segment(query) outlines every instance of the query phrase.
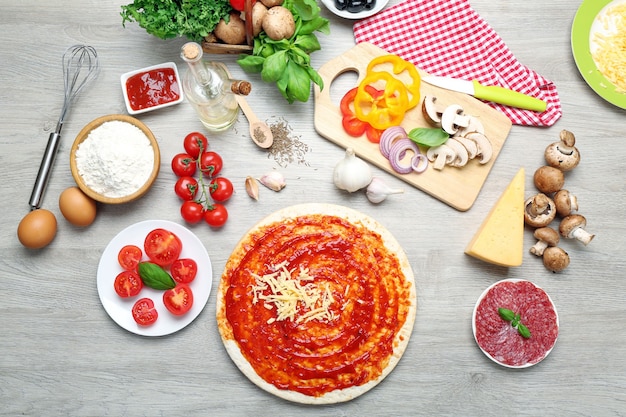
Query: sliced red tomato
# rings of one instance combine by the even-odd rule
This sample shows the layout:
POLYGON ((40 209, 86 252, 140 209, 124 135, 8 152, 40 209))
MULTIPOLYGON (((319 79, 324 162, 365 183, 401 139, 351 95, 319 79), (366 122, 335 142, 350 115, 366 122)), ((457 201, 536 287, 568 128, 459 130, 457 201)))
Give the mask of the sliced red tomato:
POLYGON ((193 294, 191 288, 186 284, 178 284, 175 288, 165 291, 163 295, 163 301, 166 308, 174 315, 183 315, 189 311, 193 304, 193 294))
POLYGON ((142 258, 143 254, 142 249, 135 245, 126 245, 119 250, 118 257, 118 261, 121 267, 127 270, 136 271, 138 265, 142 258))
POLYGON ((368 140, 373 143, 379 143, 381 138, 381 136, 384 131, 384 130, 374 128, 369 124, 367 124, 365 129, 365 133, 368 140))
POLYGON ((148 233, 144 242, 144 249, 146 254, 152 262, 162 267, 170 266, 176 259, 178 259, 182 250, 182 243, 178 236, 169 230, 158 228, 148 233))
POLYGON ((149 298, 141 298, 135 302, 132 308, 132 313, 133 317, 137 324, 144 326, 148 326, 152 324, 157 320, 158 316, 158 312, 154 306, 154 302, 149 298))
POLYGON ((174 280, 180 283, 187 284, 193 281, 197 274, 197 263, 193 259, 189 258, 179 258, 171 265, 170 270, 171 275, 174 280))
POLYGON ((128 270, 124 270, 115 277, 114 284, 114 288, 117 294, 121 297, 125 298, 132 297, 138 295, 143 287, 143 283, 140 276, 137 272, 128 270))

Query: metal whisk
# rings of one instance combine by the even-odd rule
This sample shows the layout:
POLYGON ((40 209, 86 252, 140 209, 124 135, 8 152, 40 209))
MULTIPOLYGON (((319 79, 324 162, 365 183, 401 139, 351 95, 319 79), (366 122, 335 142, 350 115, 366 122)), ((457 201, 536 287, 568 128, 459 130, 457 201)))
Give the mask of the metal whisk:
POLYGON ((72 102, 82 89, 87 84, 96 77, 99 69, 98 57, 96 51, 93 47, 86 45, 73 45, 66 50, 63 56, 64 94, 64 101, 60 116, 57 123, 55 131, 50 134, 44 155, 42 159, 38 173, 29 202, 31 210, 38 209, 41 205, 42 198, 49 179, 51 170, 60 144, 61 132, 65 119, 69 111, 72 102))

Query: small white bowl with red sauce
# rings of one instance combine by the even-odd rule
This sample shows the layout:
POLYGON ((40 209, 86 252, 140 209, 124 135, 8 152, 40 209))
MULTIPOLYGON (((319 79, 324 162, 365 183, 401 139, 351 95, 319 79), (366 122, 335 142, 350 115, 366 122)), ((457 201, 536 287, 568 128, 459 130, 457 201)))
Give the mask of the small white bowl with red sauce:
POLYGON ((148 67, 125 73, 121 75, 121 84, 125 102, 128 113, 133 115, 155 110, 174 105, 182 102, 184 98, 178 70, 176 64, 172 62, 165 63, 148 67))

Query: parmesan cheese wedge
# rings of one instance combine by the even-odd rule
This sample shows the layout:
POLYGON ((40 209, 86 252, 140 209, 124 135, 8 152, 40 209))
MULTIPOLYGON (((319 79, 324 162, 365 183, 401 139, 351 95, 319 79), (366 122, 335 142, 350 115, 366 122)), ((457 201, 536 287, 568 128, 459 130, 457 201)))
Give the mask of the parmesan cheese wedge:
POLYGON ((465 253, 486 262, 497 265, 510 267, 522 265, 523 249, 525 172, 522 167, 507 187, 484 221, 467 247, 465 253))

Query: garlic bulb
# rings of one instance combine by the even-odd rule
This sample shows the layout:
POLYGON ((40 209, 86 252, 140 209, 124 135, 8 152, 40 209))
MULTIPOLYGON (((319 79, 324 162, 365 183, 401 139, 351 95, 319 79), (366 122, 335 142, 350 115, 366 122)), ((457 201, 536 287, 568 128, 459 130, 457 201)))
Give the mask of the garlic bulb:
POLYGON ((389 195, 402 193, 405 191, 402 189, 396 189, 392 188, 385 183, 382 179, 376 177, 373 178, 366 191, 366 195, 370 202, 377 204, 385 200, 389 195))
POLYGON ((259 182, 268 188, 272 190, 277 192, 283 189, 286 185, 285 178, 280 172, 276 171, 271 171, 258 179, 259 182))
POLYGON ((364 161, 356 156, 354 150, 351 148, 347 148, 343 159, 337 163, 334 169, 333 176, 334 184, 340 189, 350 192, 354 192, 368 186, 372 180, 372 173, 369 165, 364 161))

